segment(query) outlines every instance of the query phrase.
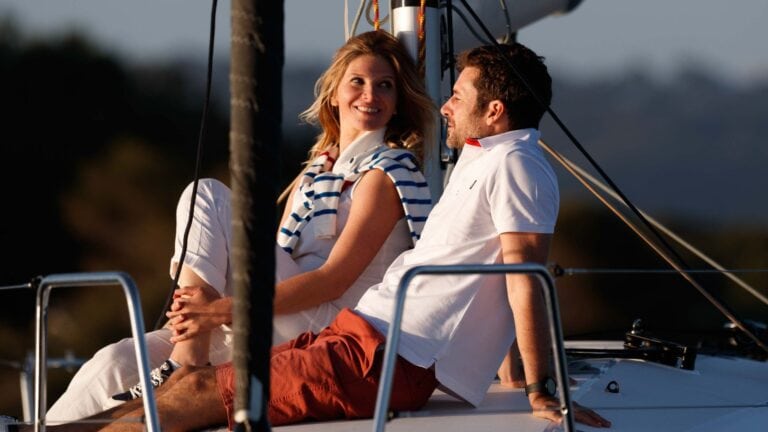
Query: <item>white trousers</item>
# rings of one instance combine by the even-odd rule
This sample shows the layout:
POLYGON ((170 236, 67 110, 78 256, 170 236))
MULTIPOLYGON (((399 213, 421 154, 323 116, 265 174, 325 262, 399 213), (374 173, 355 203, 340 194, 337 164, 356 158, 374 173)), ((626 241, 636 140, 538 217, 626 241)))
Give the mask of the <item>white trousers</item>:
MULTIPOLYGON (((72 421, 92 415, 122 403, 111 399, 112 395, 124 391, 139 382, 138 367, 136 363, 132 339, 127 338, 101 349, 77 371, 65 392, 47 412, 47 422, 72 421)), ((231 231, 230 190, 223 184, 215 180, 205 179, 200 181, 195 205, 194 218, 189 234, 187 251, 184 262, 224 296, 232 296, 230 260, 231 231)), ((328 325, 338 311, 337 305, 327 304, 296 314, 277 316, 274 323, 273 345, 282 343, 307 330, 316 331, 328 325)), ((145 334, 151 369, 160 366, 170 355, 173 345, 170 341, 171 333, 167 328, 145 334)), ((231 331, 227 326, 214 330, 211 338, 210 361, 215 365, 231 360, 231 331)), ((171 262, 172 273, 179 257, 191 199, 191 185, 182 193, 177 208, 175 252, 171 262)), ((276 248, 276 277, 278 281, 299 273, 299 268, 289 255, 280 248, 276 248)))

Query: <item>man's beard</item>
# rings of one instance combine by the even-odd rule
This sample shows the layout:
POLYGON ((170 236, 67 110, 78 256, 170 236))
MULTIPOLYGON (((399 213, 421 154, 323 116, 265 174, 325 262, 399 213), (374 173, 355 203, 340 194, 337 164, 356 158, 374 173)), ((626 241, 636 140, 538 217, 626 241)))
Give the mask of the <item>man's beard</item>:
POLYGON ((449 134, 446 140, 446 145, 450 148, 456 149, 460 149, 463 147, 465 140, 458 137, 458 136, 455 131, 455 130, 450 133, 449 134))

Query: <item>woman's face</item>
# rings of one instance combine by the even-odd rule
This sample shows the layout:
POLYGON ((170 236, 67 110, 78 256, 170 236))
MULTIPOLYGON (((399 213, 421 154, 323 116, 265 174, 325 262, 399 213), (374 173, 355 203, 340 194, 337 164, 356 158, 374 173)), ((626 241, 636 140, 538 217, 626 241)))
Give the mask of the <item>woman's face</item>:
POLYGON ((387 125, 395 111, 397 102, 397 94, 395 72, 390 63, 380 57, 373 55, 363 55, 352 61, 347 68, 331 100, 333 106, 337 106, 339 111, 340 127, 340 143, 342 147, 347 145, 364 132, 379 129, 387 125))

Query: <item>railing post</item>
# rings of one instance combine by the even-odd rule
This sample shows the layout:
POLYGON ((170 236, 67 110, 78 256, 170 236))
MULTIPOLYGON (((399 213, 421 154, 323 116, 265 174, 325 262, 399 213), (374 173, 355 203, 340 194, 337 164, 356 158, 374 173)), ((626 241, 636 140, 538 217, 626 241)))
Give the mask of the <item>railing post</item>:
POLYGON ((388 332, 383 363, 374 416, 374 432, 383 432, 388 418, 387 414, 391 392, 403 311, 407 288, 413 278, 418 275, 477 274, 490 274, 509 273, 532 274, 539 279, 544 294, 551 342, 554 355, 556 379, 560 390, 560 410, 563 417, 564 431, 569 432, 574 431, 572 405, 568 384, 567 369, 560 317, 555 286, 551 276, 543 265, 527 264, 501 264, 435 265, 417 266, 410 269, 403 276, 396 292, 395 305, 388 332))
POLYGON ((154 391, 149 378, 149 362, 144 334, 145 330, 138 290, 134 282, 127 274, 120 272, 95 272, 89 273, 54 274, 41 279, 37 290, 36 307, 37 324, 36 332, 35 377, 35 400, 33 421, 35 432, 45 431, 45 418, 47 402, 46 390, 47 368, 47 312, 50 293, 51 289, 60 287, 120 285, 123 289, 127 301, 137 363, 139 372, 140 382, 143 388, 143 403, 145 414, 146 428, 147 432, 159 432, 160 428, 156 410, 154 391))

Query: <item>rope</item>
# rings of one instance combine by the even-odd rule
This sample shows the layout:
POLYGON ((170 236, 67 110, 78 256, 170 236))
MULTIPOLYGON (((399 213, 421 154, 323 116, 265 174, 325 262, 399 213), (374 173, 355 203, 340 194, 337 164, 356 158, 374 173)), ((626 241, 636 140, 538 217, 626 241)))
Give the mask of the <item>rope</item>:
POLYGON ((425 16, 426 0, 421 0, 417 18, 418 24, 418 57, 417 62, 419 74, 422 79, 425 77, 426 61, 426 43, 425 20, 425 16))
POLYGON ((365 9, 366 4, 366 0, 361 0, 351 27, 349 29, 348 14, 348 0, 345 0, 344 16, 345 26, 345 40, 347 40, 355 35, 357 30, 358 25, 361 18, 365 9))
MULTIPOLYGON (((726 269, 717 262, 683 239, 678 235, 643 211, 639 209, 649 222, 662 232, 674 240, 680 245, 714 268, 716 272, 720 272, 732 281, 747 291, 768 306, 768 297, 759 292, 759 291, 735 275, 737 273, 748 273, 748 271, 730 271, 726 269)), ((620 197, 606 185, 595 178, 573 162, 546 144, 543 140, 539 140, 539 144, 560 163, 580 182, 592 193, 597 197, 597 191, 591 186, 593 185, 598 187, 609 196, 626 207, 626 205, 620 201, 620 197)), ((597 198, 602 202, 607 205, 601 196, 597 198)))
MULTIPOLYGON (((740 329, 764 351, 768 352, 768 346, 717 298, 700 284, 692 276, 693 272, 688 272, 688 266, 673 258, 674 250, 671 250, 667 243, 663 242, 666 249, 662 247, 642 232, 636 224, 630 222, 628 218, 614 206, 610 204, 604 196, 598 193, 587 181, 577 174, 575 169, 565 162, 559 154, 547 146, 543 141, 539 139, 539 144, 549 151, 550 155, 556 158, 561 164, 566 169, 599 200, 634 232, 660 257, 665 261, 683 278, 687 281, 717 309, 740 329)), ((647 228, 650 224, 647 219, 643 218, 647 228)), ((632 207, 636 215, 640 212, 637 208, 632 207)), ((625 201, 625 205, 629 206, 629 202, 625 201)))
POLYGON ((367 3, 367 8, 365 9, 366 21, 378 31, 382 25, 388 22, 390 18, 389 13, 382 18, 380 17, 380 13, 376 13, 375 17, 371 17, 372 12, 379 12, 378 2, 377 0, 373 0, 369 2, 366 0, 360 0, 364 3, 367 3))
MULTIPOLYGON (((564 276, 582 275, 615 274, 678 274, 680 271, 672 269, 651 269, 629 268, 625 269, 603 268, 564 268, 560 270, 564 276)), ((757 268, 755 269, 686 269, 681 272, 693 274, 733 274, 764 273, 768 273, 768 269, 757 268)))
POLYGON ((379 30, 380 26, 379 8, 379 4, 378 0, 372 0, 374 17, 374 30, 379 30))
MULTIPOLYGON (((643 226, 651 233, 661 246, 648 243, 656 252, 675 269, 682 270, 689 267, 676 250, 664 238, 660 233, 625 195, 567 127, 550 106, 542 101, 525 78, 505 55, 504 57, 508 65, 515 75, 530 93, 546 111, 574 145, 598 172, 610 187, 619 195, 621 199, 642 222, 643 226)), ((691 275, 681 271, 681 276, 687 280, 714 306, 725 316, 738 327, 763 350, 768 352, 768 345, 757 337, 730 309, 711 292, 694 280, 691 275)), ((468 4, 466 0, 461 0, 462 4, 485 34, 492 40, 492 45, 500 50, 500 44, 494 39, 492 34, 475 12, 468 4)))
POLYGON ((216 29, 215 24, 217 5, 218 0, 213 0, 211 10, 207 66, 206 81, 205 85, 206 89, 204 101, 196 155, 196 159, 194 171, 194 177, 189 214, 183 237, 182 246, 179 259, 179 264, 176 270, 170 291, 167 297, 163 308, 155 324, 154 330, 161 328, 166 319, 165 314, 169 309, 173 299, 173 294, 178 285, 188 245, 188 238, 193 218, 196 197, 198 188, 200 167, 202 160, 202 153, 203 145, 206 135, 208 114, 210 102, 212 79, 212 68, 214 49, 214 41, 216 29))

